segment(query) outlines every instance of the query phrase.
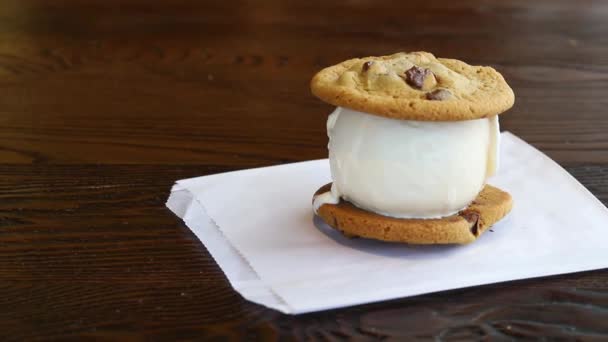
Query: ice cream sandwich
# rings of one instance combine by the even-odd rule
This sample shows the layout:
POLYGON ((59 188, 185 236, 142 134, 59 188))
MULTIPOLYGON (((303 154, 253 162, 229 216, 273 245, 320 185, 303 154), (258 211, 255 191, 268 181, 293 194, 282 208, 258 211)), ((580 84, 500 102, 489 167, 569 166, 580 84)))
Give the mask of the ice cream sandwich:
POLYGON ((446 244, 471 242, 511 211, 512 199, 507 192, 486 184, 488 178, 496 173, 499 165, 499 150, 500 137, 498 116, 513 106, 514 94, 500 73, 490 67, 472 66, 458 60, 438 58, 427 52, 411 52, 385 56, 352 59, 319 71, 311 81, 311 91, 320 99, 337 107, 329 117, 327 123, 329 158, 333 182, 318 189, 313 197, 313 210, 329 225, 347 235, 389 241, 420 244, 446 244))

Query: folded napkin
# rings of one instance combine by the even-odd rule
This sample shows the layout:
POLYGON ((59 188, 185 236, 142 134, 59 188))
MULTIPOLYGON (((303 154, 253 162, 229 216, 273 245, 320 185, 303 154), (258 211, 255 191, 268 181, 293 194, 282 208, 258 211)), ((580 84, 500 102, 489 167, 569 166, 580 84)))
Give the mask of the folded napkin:
POLYGON ((608 265, 608 209, 562 168, 542 153, 510 133, 503 133, 501 145, 501 169, 489 182, 511 193, 515 202, 512 212, 472 244, 460 246, 414 246, 361 239, 348 239, 330 228, 312 214, 311 203, 313 193, 321 186, 331 181, 328 160, 319 160, 225 173, 177 181, 166 204, 199 238, 224 272, 234 289, 248 300, 289 314, 310 312, 484 284, 604 268, 608 265))

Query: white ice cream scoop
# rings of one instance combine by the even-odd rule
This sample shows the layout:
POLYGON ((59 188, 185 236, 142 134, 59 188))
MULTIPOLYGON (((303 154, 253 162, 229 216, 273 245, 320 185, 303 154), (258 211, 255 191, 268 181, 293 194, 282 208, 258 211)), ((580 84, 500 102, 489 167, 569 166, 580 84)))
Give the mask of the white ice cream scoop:
POLYGON ((499 127, 497 115, 477 120, 442 122, 396 120, 339 107, 328 117, 329 157, 333 182, 332 191, 318 196, 314 200, 315 211, 325 203, 336 203, 342 198, 363 209, 387 216, 402 218, 439 218, 454 214, 468 206, 476 197, 483 187, 487 179, 496 172, 498 165, 499 127))

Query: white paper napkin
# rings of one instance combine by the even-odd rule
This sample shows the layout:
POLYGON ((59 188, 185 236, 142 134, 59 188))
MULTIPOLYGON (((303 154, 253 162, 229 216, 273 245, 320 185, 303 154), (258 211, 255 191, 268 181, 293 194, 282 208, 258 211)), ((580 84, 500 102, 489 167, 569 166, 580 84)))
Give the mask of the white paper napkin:
POLYGON ((344 237, 314 217, 311 207, 312 194, 321 186, 331 181, 328 160, 320 160, 232 172, 177 181, 166 205, 186 223, 203 243, 225 273, 233 288, 250 301, 290 314, 295 314, 348 306, 439 291, 512 280, 597 269, 608 267, 608 209, 563 169, 543 154, 510 133, 503 133, 501 145, 501 169, 489 182, 509 192, 514 198, 513 212, 472 244, 461 246, 411 246, 344 237))

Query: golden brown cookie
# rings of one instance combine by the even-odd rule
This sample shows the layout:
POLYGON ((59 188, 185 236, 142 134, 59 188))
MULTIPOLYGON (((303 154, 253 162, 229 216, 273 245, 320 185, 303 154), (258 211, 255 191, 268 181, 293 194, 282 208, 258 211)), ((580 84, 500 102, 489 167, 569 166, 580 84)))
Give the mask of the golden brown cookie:
MULTIPOLYGON (((338 204, 324 204, 318 209, 318 214, 327 224, 348 236, 361 237, 386 241, 416 244, 463 244, 472 242, 486 230, 509 213, 512 207, 512 199, 510 194, 490 185, 486 185, 469 207, 454 215, 439 219, 402 219, 387 217, 361 209, 342 199, 338 204)), ((318 189, 314 196, 330 191, 331 183, 318 189)))
POLYGON ((398 119, 428 121, 453 121, 477 119, 499 114, 513 106, 514 94, 500 73, 490 67, 469 65, 459 60, 439 58, 428 52, 413 52, 411 53, 399 53, 388 56, 359 58, 348 60, 322 70, 314 76, 311 82, 311 91, 320 99, 331 104, 377 115, 398 119))

